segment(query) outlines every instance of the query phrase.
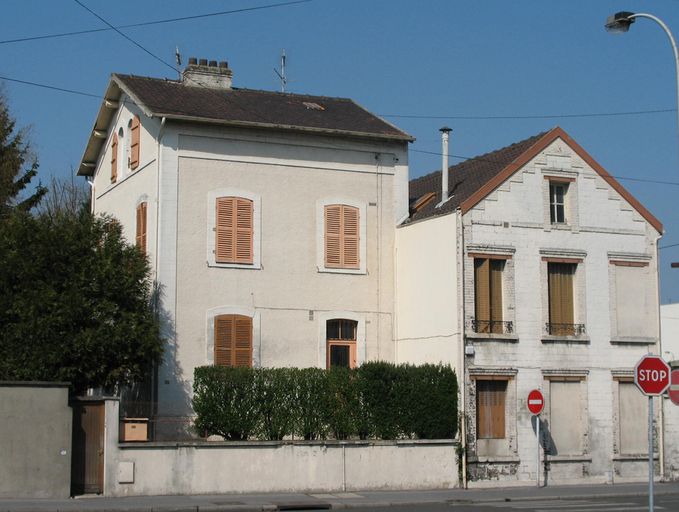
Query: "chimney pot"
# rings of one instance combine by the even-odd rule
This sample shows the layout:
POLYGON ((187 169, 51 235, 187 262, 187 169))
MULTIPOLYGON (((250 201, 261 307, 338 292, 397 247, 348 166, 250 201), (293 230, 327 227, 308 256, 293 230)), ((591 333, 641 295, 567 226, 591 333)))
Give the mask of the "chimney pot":
POLYGON ((209 60, 204 58, 196 59, 196 57, 191 57, 187 66, 182 73, 182 83, 187 86, 198 86, 219 89, 231 90, 233 73, 226 61, 219 62, 216 60, 209 60))
POLYGON ((215 60, 210 60, 209 63, 209 67, 217 67, 217 61, 215 60))
POLYGON ((203 58, 202 57, 199 61, 199 65, 202 66, 207 66, 208 62, 208 60, 203 58))
POLYGON ((219 62, 219 68, 224 69, 228 68, 228 62, 224 61, 220 61, 222 62, 219 62))
POLYGON ((197 65, 197 58, 195 57, 190 57, 188 61, 188 64, 191 65, 197 65))

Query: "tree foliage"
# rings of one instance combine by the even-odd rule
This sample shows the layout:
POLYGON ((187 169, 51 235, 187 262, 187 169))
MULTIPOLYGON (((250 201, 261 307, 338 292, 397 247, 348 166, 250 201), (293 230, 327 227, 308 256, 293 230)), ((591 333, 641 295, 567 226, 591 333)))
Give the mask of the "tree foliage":
POLYGON ((17 212, 7 216, 0 224, 0 343, 0 380, 71 381, 73 391, 82 392, 88 387, 102 387, 110 389, 116 385, 140 379, 152 361, 159 359, 161 348, 157 320, 152 305, 152 290, 149 265, 144 254, 125 241, 119 224, 111 218, 95 217, 85 208, 75 211, 59 208, 33 215, 17 212))
POLYGON ((6 100, 0 92, 0 219, 13 210, 27 211, 36 206, 47 191, 40 183, 32 194, 25 195, 25 190, 37 173, 38 163, 27 142, 25 130, 16 130, 16 122, 9 112, 6 100))

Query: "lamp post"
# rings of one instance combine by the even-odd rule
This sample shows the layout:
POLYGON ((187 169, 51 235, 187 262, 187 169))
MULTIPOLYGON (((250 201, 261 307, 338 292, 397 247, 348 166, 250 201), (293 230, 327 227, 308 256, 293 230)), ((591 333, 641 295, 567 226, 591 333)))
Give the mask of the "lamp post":
POLYGON ((609 32, 614 33, 623 33, 628 31, 631 25, 638 18, 647 18, 657 23, 666 33, 670 41, 673 50, 675 63, 675 68, 677 76, 677 105, 678 127, 679 130, 679 51, 675 40, 667 25, 657 17, 653 15, 645 13, 635 13, 622 11, 608 17, 604 28, 609 32))

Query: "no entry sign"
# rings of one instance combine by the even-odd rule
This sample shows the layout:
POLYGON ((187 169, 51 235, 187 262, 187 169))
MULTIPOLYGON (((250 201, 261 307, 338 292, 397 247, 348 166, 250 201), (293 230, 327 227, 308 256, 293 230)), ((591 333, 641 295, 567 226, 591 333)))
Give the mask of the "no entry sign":
POLYGON ((670 384, 670 367, 660 356, 648 354, 640 359, 635 368, 635 382, 639 389, 645 394, 651 396, 657 396, 662 394, 666 391, 670 384))
POLYGON ((542 394, 539 390, 535 389, 529 392, 527 402, 527 406, 530 412, 534 415, 539 415, 542 411, 544 407, 544 398, 542 394))
POLYGON ((679 369, 675 369, 671 371, 669 392, 668 393, 671 400, 675 405, 679 405, 679 369))

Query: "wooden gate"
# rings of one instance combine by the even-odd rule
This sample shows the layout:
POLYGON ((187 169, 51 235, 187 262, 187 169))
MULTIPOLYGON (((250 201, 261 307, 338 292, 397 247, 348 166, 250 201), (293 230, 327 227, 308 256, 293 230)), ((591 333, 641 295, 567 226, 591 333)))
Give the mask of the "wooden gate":
POLYGON ((91 493, 101 494, 103 490, 104 450, 104 428, 105 410, 103 401, 82 400, 72 403, 73 413, 73 428, 71 486, 73 495, 91 493))

